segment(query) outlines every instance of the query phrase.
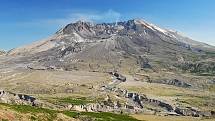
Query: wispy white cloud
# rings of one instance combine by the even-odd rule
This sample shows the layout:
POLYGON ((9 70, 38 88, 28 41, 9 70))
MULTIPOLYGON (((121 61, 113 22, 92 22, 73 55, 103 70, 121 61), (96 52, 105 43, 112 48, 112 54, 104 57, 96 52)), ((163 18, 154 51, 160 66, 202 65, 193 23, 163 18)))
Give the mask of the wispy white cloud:
POLYGON ((51 18, 44 18, 36 19, 28 21, 19 22, 15 23, 15 26, 27 27, 42 28, 57 28, 62 27, 70 23, 75 22, 79 20, 90 22, 115 22, 120 20, 122 16, 121 13, 118 12, 112 9, 109 9, 109 10, 101 12, 102 11, 86 10, 71 10, 61 11, 56 14, 62 14, 61 17, 51 18))
POLYGON ((89 11, 91 10, 87 11, 88 10, 83 11, 71 11, 67 16, 66 14, 64 18, 47 19, 41 20, 44 22, 48 24, 52 24, 65 25, 69 23, 74 22, 79 20, 93 22, 113 22, 117 21, 121 18, 121 14, 118 12, 114 10, 110 9, 108 10, 103 12, 93 11, 89 11))

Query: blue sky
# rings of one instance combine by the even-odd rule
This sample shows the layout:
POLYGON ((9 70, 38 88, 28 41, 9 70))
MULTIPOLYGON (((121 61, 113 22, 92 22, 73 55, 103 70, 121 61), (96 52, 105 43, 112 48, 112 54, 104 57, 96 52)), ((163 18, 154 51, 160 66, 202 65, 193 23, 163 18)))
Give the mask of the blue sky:
POLYGON ((215 0, 0 0, 0 49, 3 49, 7 50, 33 42, 41 39, 46 38, 54 33, 59 29, 68 23, 73 22, 79 19, 100 22, 113 22, 121 20, 126 20, 136 18, 141 18, 147 21, 157 25, 161 27, 167 28, 179 31, 192 38, 196 40, 215 45, 215 11, 215 0))

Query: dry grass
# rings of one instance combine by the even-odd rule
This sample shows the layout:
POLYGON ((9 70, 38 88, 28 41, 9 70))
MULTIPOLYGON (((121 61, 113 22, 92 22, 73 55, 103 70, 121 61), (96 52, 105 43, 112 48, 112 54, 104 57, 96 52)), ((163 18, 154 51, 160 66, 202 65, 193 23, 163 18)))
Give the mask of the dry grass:
POLYGON ((89 92, 88 88, 92 87, 93 86, 94 88, 99 85, 101 85, 104 83, 106 83, 111 80, 108 74, 104 73, 91 72, 83 71, 72 71, 68 72, 62 71, 38 71, 27 70, 23 71, 20 71, 19 74, 14 73, 13 77, 9 77, 13 74, 8 75, 5 77, 0 79, 1 84, 0 87, 8 91, 24 93, 31 94, 40 94, 59 93, 63 93, 66 91, 64 90, 73 89, 78 89, 79 89, 79 87, 82 92, 79 93, 89 92))
POLYGON ((132 115, 133 117, 143 121, 214 121, 215 119, 203 119, 199 118, 189 117, 183 116, 185 117, 179 116, 181 117, 177 116, 163 116, 149 115, 140 114, 138 115, 132 115))

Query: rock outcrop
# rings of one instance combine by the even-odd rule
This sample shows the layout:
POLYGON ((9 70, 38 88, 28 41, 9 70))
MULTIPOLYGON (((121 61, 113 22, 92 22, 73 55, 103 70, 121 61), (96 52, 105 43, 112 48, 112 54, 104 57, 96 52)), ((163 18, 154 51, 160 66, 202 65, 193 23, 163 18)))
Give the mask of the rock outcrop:
POLYGON ((2 55, 6 54, 6 52, 1 50, 0 51, 0 55, 2 55))
POLYGON ((116 72, 109 72, 109 74, 110 74, 114 77, 112 78, 116 78, 116 79, 121 81, 124 82, 126 81, 126 77, 116 72))
MULTIPOLYGON (((163 109, 165 110, 167 115, 174 115, 179 116, 177 115, 186 116, 201 117, 199 116, 206 117, 211 117, 215 114, 214 113, 213 111, 200 111, 193 107, 187 107, 183 108, 183 107, 174 106, 164 101, 159 100, 150 98, 143 94, 139 94, 134 92, 129 92, 128 90, 124 90, 116 87, 117 86, 112 86, 106 85, 101 88, 102 91, 111 91, 115 93, 116 95, 116 96, 128 99, 129 100, 129 104, 127 101, 127 104, 124 104, 123 108, 119 108, 119 110, 124 111, 127 109, 127 112, 136 112, 143 112, 144 110, 144 105, 150 105, 154 107, 158 107, 163 109), (129 111, 128 110, 129 108, 129 111)), ((165 84, 176 85, 174 86, 184 87, 188 87, 192 86, 184 82, 175 79, 170 81, 165 81, 165 84)), ((111 104, 113 105, 109 105, 111 109, 114 109, 113 103, 111 101, 109 96, 106 101, 106 104, 111 104)), ((110 74, 115 75, 116 75, 117 78, 120 74, 111 72, 110 74)), ((115 84, 119 84, 120 83, 115 83, 115 84)), ((121 83, 123 82, 119 82, 121 83)), ((113 80, 114 82, 114 79, 113 80)))
POLYGON ((158 83, 170 85, 174 85, 174 86, 187 88, 192 87, 192 85, 180 80, 176 79, 162 79, 160 80, 150 80, 150 82, 154 83, 158 83))
POLYGON ((183 116, 187 116, 200 117, 214 117, 214 112, 212 111, 201 111, 195 108, 191 107, 182 108, 176 107, 175 112, 183 116))
MULTIPOLYGON (((134 103, 132 104, 134 108, 136 108, 140 110, 142 110, 144 106, 144 104, 149 104, 151 105, 160 107, 168 111, 172 111, 174 110, 172 106, 169 104, 155 99, 151 99, 146 96, 147 95, 140 94, 133 92, 129 92, 129 91, 118 88, 114 87, 116 86, 111 86, 107 85, 108 86, 103 86, 102 89, 103 91, 107 91, 106 90, 115 92, 117 95, 117 96, 129 99, 129 100, 134 103)), ((119 77, 120 74, 112 72, 109 74, 116 75, 114 76, 119 77)), ((118 84, 120 83, 116 83, 114 84, 118 84)), ((114 79, 113 80, 115 83, 114 79)), ((110 84, 112 85, 112 83, 110 84)), ((123 81, 122 82, 123 84, 123 81)))
POLYGON ((2 90, 0 90, 0 102, 4 103, 15 104, 22 104, 35 106, 39 104, 37 100, 35 100, 37 99, 33 97, 28 95, 22 94, 17 94, 9 92, 2 90))

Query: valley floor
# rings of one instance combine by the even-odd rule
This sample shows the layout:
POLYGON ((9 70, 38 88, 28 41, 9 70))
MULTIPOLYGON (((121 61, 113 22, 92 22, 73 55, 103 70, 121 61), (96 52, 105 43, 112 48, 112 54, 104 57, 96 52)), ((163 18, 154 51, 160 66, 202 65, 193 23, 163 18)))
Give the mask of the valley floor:
POLYGON ((149 115, 139 114, 137 115, 133 115, 131 116, 139 120, 144 121, 214 121, 215 119, 209 119, 199 118, 184 116, 163 116, 149 115))
MULTIPOLYGON (((103 121, 136 121, 140 120, 145 121, 214 121, 215 119, 207 119, 201 116, 197 118, 185 116, 159 116, 159 113, 167 111, 157 103, 168 104, 174 107, 179 106, 187 108, 188 107, 194 108, 201 111, 215 111, 215 93, 213 84, 207 85, 207 81, 214 77, 210 77, 198 76, 191 74, 176 73, 164 71, 161 72, 139 71, 138 77, 135 71, 126 72, 122 71, 119 73, 126 77, 126 81, 123 81, 106 72, 92 72, 84 70, 82 71, 71 71, 49 70, 34 70, 26 68, 26 65, 8 65, 5 59, 0 66, 0 91, 4 90, 13 94, 18 94, 29 95, 37 99, 41 105, 38 107, 34 107, 27 105, 22 105, 22 103, 29 104, 23 101, 16 105, 12 100, 7 100, 5 101, 10 103, 0 103, 0 120, 5 121, 26 121, 31 120, 50 121, 54 120, 59 121, 77 121, 92 121, 88 119, 103 121), (163 77, 170 78, 178 78, 192 84, 193 87, 189 88, 179 87, 176 85, 172 85, 157 83, 152 83, 147 81, 146 76, 147 76, 155 80, 163 77), (147 100, 155 101, 155 103, 143 104, 143 111, 137 103, 136 98, 143 97, 147 100), (84 112, 83 105, 87 107, 89 103, 96 111, 94 112, 84 112), (126 95, 121 96, 121 92, 126 91, 126 95), (100 108, 96 108, 92 104, 97 104, 100 108), (101 109, 106 111, 111 113, 102 113, 101 109), (142 112, 146 112, 152 115, 147 115, 142 112), (77 108, 71 108, 71 105, 77 108), (126 112, 120 112, 121 109, 126 112), (199 84, 203 87, 198 87, 199 84), (140 75, 147 75, 145 76, 139 76, 140 75), (106 106, 105 108, 101 106, 106 106)), ((7 98, 2 97, 0 92, 0 99, 2 98, 4 102, 7 98)))

